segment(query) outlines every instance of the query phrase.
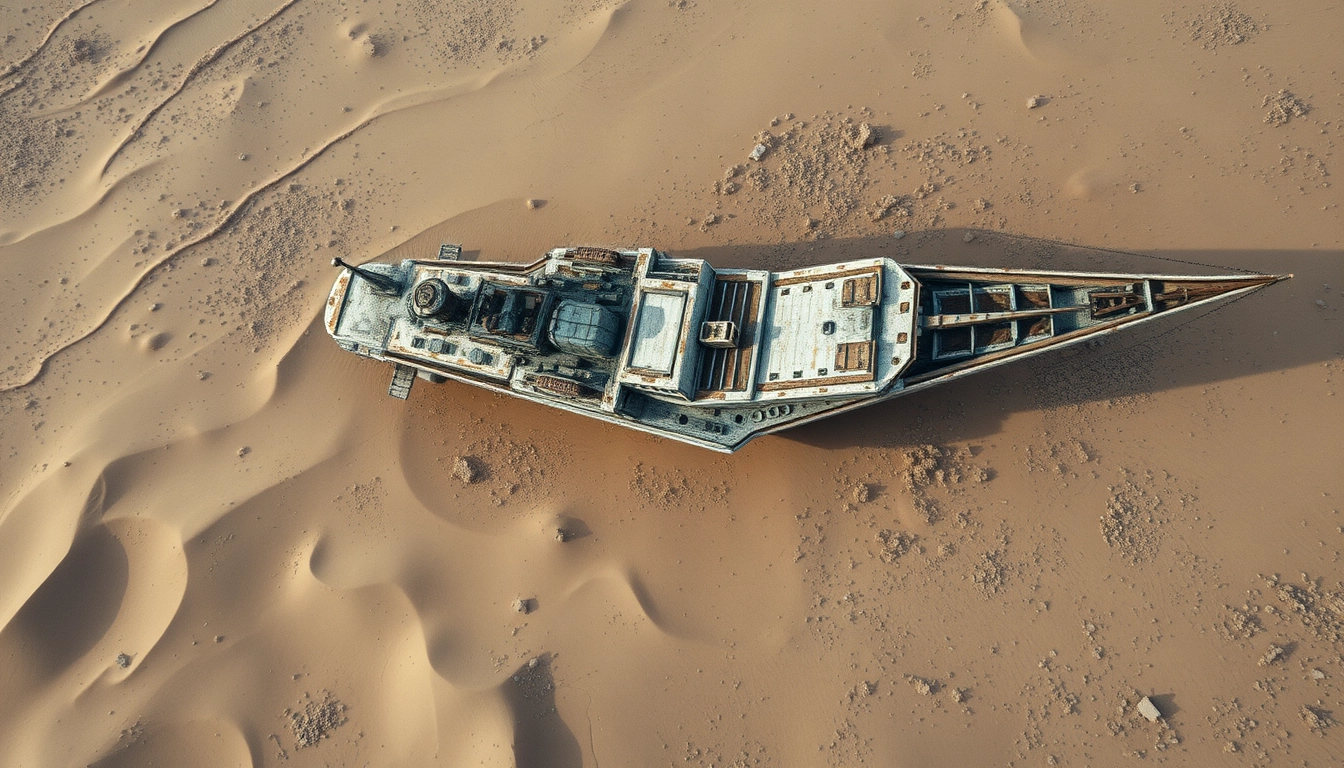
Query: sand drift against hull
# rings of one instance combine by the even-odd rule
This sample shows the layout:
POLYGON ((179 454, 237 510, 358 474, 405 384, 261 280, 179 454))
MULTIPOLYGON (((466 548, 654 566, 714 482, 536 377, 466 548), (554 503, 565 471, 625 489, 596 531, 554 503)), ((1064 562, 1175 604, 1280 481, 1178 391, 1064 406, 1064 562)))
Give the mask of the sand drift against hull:
POLYGON ((1185 309, 1239 297, 1290 276, 1267 275, 1177 276, 904 265, 881 257, 780 272, 713 268, 703 260, 674 258, 654 249, 556 248, 534 263, 461 262, 461 246, 443 245, 437 259, 342 266, 325 309, 325 327, 344 349, 395 365, 389 394, 405 399, 417 377, 438 383, 450 378, 714 450, 732 452, 755 437, 869 404, 1185 309))

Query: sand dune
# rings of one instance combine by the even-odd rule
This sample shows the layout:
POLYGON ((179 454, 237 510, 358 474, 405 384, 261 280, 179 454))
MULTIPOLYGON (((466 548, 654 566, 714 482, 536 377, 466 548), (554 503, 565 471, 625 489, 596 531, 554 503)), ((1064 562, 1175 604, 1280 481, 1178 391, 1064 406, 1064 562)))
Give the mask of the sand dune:
POLYGON ((1334 175, 1344 102, 1334 78, 1344 15, 1328 6, 1025 0, 718 4, 695 0, 413 0, 355 5, 291 0, 189 0, 148 7, 122 0, 6 7, 0 45, 0 560, 0 764, 17 766, 454 765, 510 766, 687 765, 1329 765, 1344 759, 1339 501, 1344 227, 1334 175), (719 265, 781 269, 882 254, 910 262, 1132 271, 1295 273, 1295 278, 1225 307, 766 438, 728 458, 459 385, 418 383, 408 402, 385 398, 389 370, 336 348, 319 322, 337 256, 355 262, 430 257, 442 242, 462 243, 466 259, 529 261, 557 244, 648 245, 719 265), (1136 708, 1147 695, 1164 715, 1151 723, 1136 708))

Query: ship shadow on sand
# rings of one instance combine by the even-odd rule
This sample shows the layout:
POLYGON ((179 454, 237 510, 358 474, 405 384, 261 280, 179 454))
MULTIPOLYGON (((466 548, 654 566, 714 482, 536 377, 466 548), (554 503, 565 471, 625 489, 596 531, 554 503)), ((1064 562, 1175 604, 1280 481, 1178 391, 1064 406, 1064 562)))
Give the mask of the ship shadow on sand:
POLYGON ((557 714, 555 697, 556 687, 551 671, 552 656, 544 654, 522 665, 503 685, 504 696, 513 714, 514 722, 513 749, 517 768, 580 768, 583 763, 582 751, 578 741, 569 727, 557 714))
POLYGON ((935 423, 940 441, 964 441, 995 435, 1011 413, 1109 401, 1216 383, 1344 357, 1344 334, 1334 331, 1344 299, 1344 251, 1279 250, 1168 250, 1140 254, 980 230, 949 229, 891 237, 837 239, 769 245, 720 246, 675 253, 679 257, 705 259, 715 266, 785 269, 884 255, 902 263, 1173 274, 1292 273, 1295 277, 1242 298, 1177 314, 1072 347, 1013 362, 918 392, 780 433, 780 437, 823 448, 901 445, 917 441, 935 423))

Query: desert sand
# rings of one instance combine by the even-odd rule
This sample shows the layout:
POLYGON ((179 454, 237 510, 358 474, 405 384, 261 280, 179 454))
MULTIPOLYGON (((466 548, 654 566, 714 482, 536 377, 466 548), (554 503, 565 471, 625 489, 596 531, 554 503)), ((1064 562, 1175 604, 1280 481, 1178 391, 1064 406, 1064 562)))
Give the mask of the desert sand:
POLYGON ((1344 758, 1344 220, 1340 187, 1344 10, 1328 3, 979 0, 826 3, 686 0, 216 0, 3 2, 0 48, 0 708, 2 766, 895 766, 1338 765, 1344 758), (356 262, 432 255, 440 242, 463 242, 467 259, 529 260, 558 245, 650 246, 720 265, 779 269, 879 254, 910 262, 1204 273, 1240 269, 1297 275, 1235 303, 759 440, 727 457, 456 384, 418 385, 406 403, 385 396, 389 369, 339 350, 318 322, 337 256, 356 262))

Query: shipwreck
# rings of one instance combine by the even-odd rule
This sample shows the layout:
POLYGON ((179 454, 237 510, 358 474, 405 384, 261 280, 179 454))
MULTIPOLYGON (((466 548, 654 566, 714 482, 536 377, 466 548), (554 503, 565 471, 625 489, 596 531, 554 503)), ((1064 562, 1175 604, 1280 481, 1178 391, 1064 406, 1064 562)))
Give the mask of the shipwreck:
POLYGON ((1245 295, 1289 276, 1249 274, 1191 276, 906 265, 878 257, 785 271, 714 268, 702 260, 675 258, 654 249, 556 248, 532 263, 462 261, 460 245, 443 245, 437 258, 353 266, 337 258, 333 264, 342 268, 326 304, 324 321, 329 334, 346 350, 393 365, 389 394, 406 399, 416 378, 437 382, 454 380, 717 451, 732 452, 756 437, 837 414, 1185 310, 1245 295))

